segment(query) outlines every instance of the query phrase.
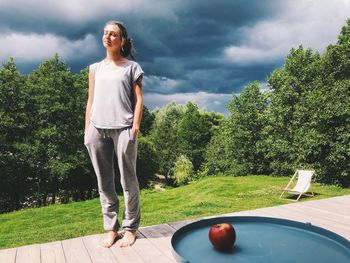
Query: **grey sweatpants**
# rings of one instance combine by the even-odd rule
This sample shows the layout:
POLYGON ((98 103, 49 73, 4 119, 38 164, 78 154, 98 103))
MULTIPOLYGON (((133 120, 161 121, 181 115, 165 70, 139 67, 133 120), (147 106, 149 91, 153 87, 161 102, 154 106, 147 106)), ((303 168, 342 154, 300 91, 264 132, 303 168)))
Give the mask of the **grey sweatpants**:
POLYGON ((118 220, 119 203, 116 192, 114 180, 115 176, 113 158, 115 153, 117 157, 120 174, 121 185, 123 189, 125 204, 122 225, 125 230, 138 230, 140 219, 140 195, 139 186, 136 174, 137 142, 134 138, 131 127, 119 129, 98 129, 91 123, 84 137, 84 143, 87 148, 97 179, 103 217, 103 225, 105 230, 118 230, 120 226, 118 220))

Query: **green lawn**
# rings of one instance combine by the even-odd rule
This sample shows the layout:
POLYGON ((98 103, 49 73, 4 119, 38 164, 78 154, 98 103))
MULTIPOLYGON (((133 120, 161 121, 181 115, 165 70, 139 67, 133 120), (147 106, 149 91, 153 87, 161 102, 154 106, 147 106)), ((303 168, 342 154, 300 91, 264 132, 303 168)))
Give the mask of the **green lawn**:
MULTIPOLYGON (((154 190, 141 190, 141 211, 142 215, 141 226, 165 223, 206 216, 279 205, 291 202, 284 200, 279 200, 280 188, 285 186, 290 178, 283 177, 256 176, 248 176, 244 177, 208 177, 185 186, 174 188, 168 188, 164 191, 154 190)), ((79 236, 103 232, 100 204, 98 199, 81 202, 76 202, 63 205, 53 205, 41 208, 27 209, 0 215, 0 248, 7 248, 36 243, 41 243, 71 238, 79 236)), ((313 188, 317 195, 312 198, 302 198, 301 201, 312 200, 350 194, 350 189, 343 189, 338 187, 315 184, 313 188)), ((124 200, 120 199, 121 205, 124 200)))

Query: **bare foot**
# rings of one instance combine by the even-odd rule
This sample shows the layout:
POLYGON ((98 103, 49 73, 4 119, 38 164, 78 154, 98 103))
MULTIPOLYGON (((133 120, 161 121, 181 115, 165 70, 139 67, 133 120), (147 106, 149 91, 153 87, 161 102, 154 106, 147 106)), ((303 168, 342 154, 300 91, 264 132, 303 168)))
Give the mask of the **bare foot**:
POLYGON ((109 231, 106 238, 103 242, 103 246, 107 248, 111 247, 116 241, 118 237, 118 232, 116 231, 109 231))
POLYGON ((122 247, 126 247, 130 246, 134 244, 136 240, 136 231, 130 231, 126 230, 124 235, 121 241, 119 246, 122 247))

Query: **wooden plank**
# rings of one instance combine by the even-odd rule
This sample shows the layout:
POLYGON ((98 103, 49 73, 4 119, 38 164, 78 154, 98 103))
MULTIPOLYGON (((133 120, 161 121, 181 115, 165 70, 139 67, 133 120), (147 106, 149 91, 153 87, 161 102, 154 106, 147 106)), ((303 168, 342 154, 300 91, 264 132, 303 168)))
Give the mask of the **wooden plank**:
POLYGON ((344 196, 340 196, 324 199, 322 199, 322 201, 325 200, 325 201, 329 201, 345 205, 346 204, 350 203, 350 195, 346 195, 344 196))
POLYGON ((40 255, 40 246, 39 244, 35 244, 33 245, 23 246, 18 248, 17 251, 16 259, 16 263, 39 263, 41 262, 40 255))
POLYGON ((311 200, 303 203, 317 203, 319 204, 324 203, 328 203, 328 202, 336 204, 343 204, 349 202, 348 198, 346 196, 344 197, 336 197, 320 199, 316 200, 311 200))
POLYGON ((56 241, 56 242, 41 244, 40 248, 41 250, 41 263, 64 263, 66 262, 63 249, 62 244, 60 241, 56 241))
POLYGON ((140 256, 134 248, 134 246, 139 240, 140 237, 138 233, 138 236, 134 245, 133 246, 125 247, 122 248, 118 245, 120 245, 120 240, 117 241, 110 249, 113 255, 117 258, 118 262, 123 263, 143 263, 142 257, 140 256))
POLYGON ((5 263, 14 263, 16 258, 16 256, 17 248, 12 248, 10 249, 6 249, 0 250, 0 262, 5 263))
POLYGON ((172 262, 176 262, 173 256, 171 242, 171 237, 172 235, 175 231, 175 229, 166 224, 162 224, 164 225, 159 225, 145 228, 141 228, 140 231, 152 244, 156 247, 172 262))
MULTIPOLYGON (((310 203, 318 203, 320 204, 326 202, 326 203, 328 202, 338 204, 342 204, 342 205, 347 203, 350 202, 350 197, 348 196, 337 196, 339 197, 323 198, 325 199, 314 200, 311 202, 310 203)), ((308 203, 310 202, 306 202, 308 203)))
POLYGON ((175 229, 167 224, 160 224, 162 225, 157 225, 146 227, 140 228, 140 232, 146 237, 167 237, 172 236, 175 231, 175 229))
POLYGON ((258 215, 279 218, 292 220, 304 223, 310 223, 316 226, 318 226, 326 229, 336 233, 348 239, 350 238, 350 232, 339 225, 333 224, 326 220, 321 220, 315 216, 303 216, 302 213, 297 214, 294 212, 290 211, 286 208, 276 207, 277 208, 272 208, 256 211, 255 212, 256 215, 258 215))
POLYGON ((90 263, 92 262, 81 237, 77 238, 75 238, 62 241, 62 244, 64 251, 67 263, 80 263, 82 262, 86 263, 90 263))
POLYGON ((175 222, 168 223, 169 227, 170 226, 176 230, 190 223, 200 220, 201 219, 190 219, 192 220, 187 220, 175 222))
POLYGON ((339 224, 350 229, 350 222, 349 218, 346 217, 341 215, 336 212, 330 212, 330 210, 321 209, 308 206, 303 206, 301 205, 297 207, 288 207, 288 210, 293 211, 297 213, 301 213, 304 215, 302 216, 310 217, 314 217, 316 214, 318 219, 322 220, 329 221, 329 223, 339 224))
MULTIPOLYGON (((305 219, 303 220, 316 221, 322 223, 320 224, 333 225, 338 225, 342 228, 344 227, 346 228, 350 228, 350 226, 349 222, 340 216, 339 216, 337 211, 332 212, 328 212, 331 210, 316 209, 312 210, 312 208, 303 206, 304 205, 297 205, 299 206, 293 205, 295 206, 291 206, 280 208, 289 213, 294 214, 299 217, 305 219)), ((278 207, 275 208, 278 209, 278 207)))
POLYGON ((96 235, 92 235, 83 237, 83 241, 85 245, 87 251, 90 256, 92 262, 95 263, 117 263, 118 261, 117 259, 109 248, 106 248, 102 246, 103 238, 105 238, 105 235, 98 234, 96 235))
POLYGON ((304 217, 303 213, 298 213, 290 211, 288 206, 277 206, 279 207, 274 207, 259 209, 250 211, 252 215, 253 214, 264 216, 268 216, 272 217, 288 219, 296 221, 305 223, 306 222, 310 222, 308 217, 304 217))
MULTIPOLYGON (((169 260, 165 262, 176 262, 173 256, 171 248, 171 238, 169 237, 159 237, 155 238, 149 237, 151 238, 147 238, 147 242, 148 241, 154 245, 154 246, 169 260)), ((149 262, 151 262, 150 260, 149 262)))
POLYGON ((313 203, 306 202, 308 203, 302 203, 302 205, 304 205, 307 207, 311 207, 318 208, 323 210, 330 211, 339 215, 347 217, 349 220, 350 218, 350 205, 349 207, 350 202, 342 204, 343 203, 337 203, 332 200, 326 200, 328 201, 319 200, 324 202, 317 203, 313 202, 313 203))
POLYGON ((140 256, 144 262, 167 263, 171 263, 172 261, 164 254, 159 249, 140 233, 140 236, 132 247, 140 256))
POLYGON ((224 214, 221 216, 250 216, 251 214, 251 212, 249 211, 238 211, 240 212, 236 212, 224 214))

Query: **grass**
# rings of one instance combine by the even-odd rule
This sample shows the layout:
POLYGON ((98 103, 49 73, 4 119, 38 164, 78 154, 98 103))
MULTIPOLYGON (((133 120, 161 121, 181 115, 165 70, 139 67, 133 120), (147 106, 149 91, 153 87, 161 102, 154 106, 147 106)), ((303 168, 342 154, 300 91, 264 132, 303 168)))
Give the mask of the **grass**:
MULTIPOLYGON (((285 186, 290 178, 283 177, 258 176, 232 177, 226 177, 208 177, 184 186, 176 188, 168 188, 164 191, 146 189, 141 191, 141 211, 142 215, 141 226, 159 224, 206 216, 285 204, 291 201, 279 200, 280 188, 285 186)), ((63 205, 58 204, 40 208, 26 209, 0 215, 0 248, 8 248, 37 243, 43 243, 58 240, 62 240, 85 235, 104 232, 102 228, 102 220, 100 204, 98 199, 81 202, 75 202, 63 205)), ((350 189, 343 189, 338 187, 313 184, 313 190, 317 195, 312 198, 304 198, 300 201, 312 200, 350 194, 350 189)), ((120 198, 121 207, 120 212, 123 208, 123 199, 120 198)))

